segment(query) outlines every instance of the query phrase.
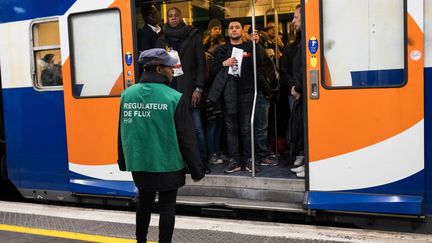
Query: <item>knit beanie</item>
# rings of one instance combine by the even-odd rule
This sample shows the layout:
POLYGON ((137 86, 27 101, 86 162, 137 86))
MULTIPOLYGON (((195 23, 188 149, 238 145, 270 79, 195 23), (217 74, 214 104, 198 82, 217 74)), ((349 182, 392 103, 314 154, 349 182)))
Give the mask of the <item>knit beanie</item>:
POLYGON ((211 30, 213 27, 217 27, 217 26, 221 27, 221 23, 220 20, 219 20, 215 18, 213 19, 212 19, 209 21, 207 30, 211 30))

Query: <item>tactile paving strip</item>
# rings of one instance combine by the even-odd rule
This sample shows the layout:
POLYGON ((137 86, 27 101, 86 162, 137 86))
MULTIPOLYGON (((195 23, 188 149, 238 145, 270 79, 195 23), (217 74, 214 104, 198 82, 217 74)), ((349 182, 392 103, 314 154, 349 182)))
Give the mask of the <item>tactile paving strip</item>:
MULTIPOLYGON (((0 212, 0 224, 12 225, 53 230, 91 234, 131 239, 135 239, 135 225, 131 224, 117 223, 88 220, 81 220, 48 216, 35 215, 4 212, 0 212)), ((322 241, 314 241, 308 240, 304 241, 294 240, 278 237, 264 237, 251 235, 247 235, 225 232, 206 230, 195 230, 175 229, 173 239, 173 243, 186 243, 199 242, 205 243, 224 242, 247 243, 271 243, 302 242, 324 242, 322 241)), ((149 230, 148 240, 153 241, 157 241, 158 237, 158 231, 157 227, 150 227, 149 230)))

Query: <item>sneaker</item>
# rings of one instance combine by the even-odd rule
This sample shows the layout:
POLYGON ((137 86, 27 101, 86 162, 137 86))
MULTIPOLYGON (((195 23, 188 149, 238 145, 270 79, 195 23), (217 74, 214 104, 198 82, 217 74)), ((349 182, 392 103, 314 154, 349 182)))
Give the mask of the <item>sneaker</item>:
POLYGON ((294 168, 292 168, 291 171, 295 173, 304 172, 305 168, 304 165, 294 168))
POLYGON ((218 164, 222 164, 223 162, 223 160, 219 158, 218 157, 216 153, 215 153, 211 155, 209 161, 209 163, 217 165, 218 164))
POLYGON ((302 165, 304 161, 304 156, 296 156, 296 160, 294 161, 294 165, 295 167, 298 166, 302 165))
POLYGON ((260 164, 265 166, 270 165, 270 166, 277 165, 278 165, 278 160, 274 158, 268 157, 260 161, 260 164))
POLYGON ((305 176, 305 172, 303 169, 303 171, 296 173, 296 176, 300 178, 304 178, 305 176))
POLYGON ((232 159, 230 159, 229 162, 228 166, 224 169, 224 172, 227 173, 231 173, 236 172, 241 170, 241 166, 240 165, 236 160, 232 159))
MULTIPOLYGON (((247 171, 252 172, 252 159, 248 159, 247 161, 246 168, 247 171)), ((260 172, 260 167, 258 163, 255 163, 255 172, 260 172)))

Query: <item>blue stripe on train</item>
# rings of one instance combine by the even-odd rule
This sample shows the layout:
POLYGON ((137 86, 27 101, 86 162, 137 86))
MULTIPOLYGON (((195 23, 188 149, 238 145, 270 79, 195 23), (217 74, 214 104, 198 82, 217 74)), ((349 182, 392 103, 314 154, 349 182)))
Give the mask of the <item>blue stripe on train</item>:
POLYGON ((70 191, 77 193, 89 194, 106 195, 127 197, 134 197, 137 195, 138 191, 133 181, 115 181, 96 179, 72 172, 70 172, 71 177, 70 182, 70 191))
POLYGON ((380 213, 412 215, 422 215, 423 213, 422 207, 423 203, 423 197, 419 196, 395 195, 367 194, 361 193, 339 192, 332 192, 310 191, 307 195, 307 200, 308 208, 313 209, 339 211, 357 212, 380 213))
POLYGON ((60 190, 69 191, 69 181, 64 108, 63 91, 51 91, 41 92, 37 91, 31 87, 26 88, 17 88, 3 89, 4 116, 5 122, 7 158, 8 171, 11 181, 19 188, 26 188, 60 190))
POLYGON ((400 85, 404 83, 404 69, 391 69, 389 70, 377 70, 359 71, 351 72, 352 84, 353 87, 386 86, 393 86, 400 85))
POLYGON ((327 192, 310 191, 308 194, 307 204, 310 209, 346 211, 383 213, 398 214, 406 214, 419 215, 424 213, 423 209, 424 197, 424 172, 422 171, 406 178, 389 184, 380 186, 356 190, 327 192))
POLYGON ((2 0, 0 3, 0 23, 3 23, 19 21, 51 16, 62 15, 77 1, 75 0, 2 0))
POLYGON ((427 67, 429 68, 425 68, 425 79, 424 77, 425 83, 425 167, 426 189, 426 206, 427 214, 432 215, 432 67, 427 67))

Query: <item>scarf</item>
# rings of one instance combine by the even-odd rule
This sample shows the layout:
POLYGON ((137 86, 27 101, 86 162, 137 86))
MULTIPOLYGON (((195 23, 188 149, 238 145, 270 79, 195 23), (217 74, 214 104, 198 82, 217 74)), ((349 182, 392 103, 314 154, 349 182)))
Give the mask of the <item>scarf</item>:
POLYGON ((186 25, 183 21, 182 23, 175 27, 170 27, 169 25, 165 25, 164 28, 164 33, 166 37, 167 38, 173 41, 177 42, 179 41, 188 35, 194 29, 192 26, 186 25))

